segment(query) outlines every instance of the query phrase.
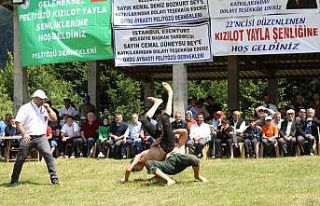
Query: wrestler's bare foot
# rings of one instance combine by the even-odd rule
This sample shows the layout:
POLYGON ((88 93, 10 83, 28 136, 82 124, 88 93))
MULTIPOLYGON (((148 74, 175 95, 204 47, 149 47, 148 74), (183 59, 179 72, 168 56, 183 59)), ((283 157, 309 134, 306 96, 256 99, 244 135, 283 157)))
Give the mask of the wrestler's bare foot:
POLYGON ((161 105, 160 104, 164 101, 161 99, 152 97, 148 97, 147 99, 155 104, 161 105))
POLYGON ((121 184, 122 183, 125 183, 129 181, 124 177, 120 179, 121 184))
POLYGON ((168 180, 167 182, 167 186, 174 185, 176 182, 173 180, 168 180))
POLYGON ((168 95, 172 95, 173 93, 172 87, 166 82, 162 82, 163 87, 165 88, 168 93, 168 95))
POLYGON ((199 176, 200 177, 195 177, 196 180, 204 183, 208 182, 208 181, 205 177, 199 176))

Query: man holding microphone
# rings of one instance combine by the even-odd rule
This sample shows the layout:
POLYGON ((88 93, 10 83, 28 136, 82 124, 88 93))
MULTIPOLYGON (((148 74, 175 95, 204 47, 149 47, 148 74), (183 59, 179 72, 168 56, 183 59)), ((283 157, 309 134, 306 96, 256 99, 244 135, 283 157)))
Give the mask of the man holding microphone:
POLYGON ((48 142, 45 136, 46 134, 48 124, 48 120, 53 121, 58 121, 55 113, 50 107, 47 103, 44 103, 45 99, 49 99, 48 98, 43 90, 37 90, 33 93, 31 102, 29 102, 20 107, 16 117, 16 127, 20 132, 22 136, 20 143, 19 151, 14 166, 10 184, 13 188, 19 184, 19 178, 23 164, 31 148, 36 148, 44 158, 47 165, 48 171, 50 175, 51 183, 55 185, 59 183, 58 177, 56 173, 56 169, 53 156, 50 150, 48 142))

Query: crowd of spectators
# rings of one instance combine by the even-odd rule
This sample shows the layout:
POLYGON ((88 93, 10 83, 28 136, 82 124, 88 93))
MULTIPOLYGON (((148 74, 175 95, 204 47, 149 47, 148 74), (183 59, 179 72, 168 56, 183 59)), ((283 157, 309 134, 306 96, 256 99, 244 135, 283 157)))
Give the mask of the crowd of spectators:
MULTIPOLYGON (((187 151, 201 158, 204 154, 204 148, 209 146, 208 156, 214 158, 230 157, 243 155, 247 158, 255 158, 259 155, 265 157, 276 156, 277 150, 282 156, 313 155, 317 153, 319 140, 320 112, 320 100, 319 93, 314 93, 312 102, 305 102, 302 94, 296 95, 296 100, 286 107, 277 108, 276 104, 272 104, 268 95, 263 96, 261 105, 255 109, 255 113, 245 119, 242 118, 242 112, 238 110, 232 110, 227 114, 220 103, 214 101, 212 97, 201 99, 191 98, 188 102, 187 111, 174 112, 171 123, 173 129, 188 129, 188 139, 185 144, 187 151), (260 155, 258 151, 264 151, 260 155)), ((95 107, 90 102, 90 97, 86 96, 83 103, 78 110, 72 106, 71 98, 64 98, 64 107, 59 110, 53 109, 59 118, 58 122, 49 122, 47 133, 48 142, 55 157, 75 158, 82 157, 114 158, 123 159, 134 156, 151 147, 155 139, 145 131, 139 119, 138 114, 132 114, 130 121, 126 122, 121 114, 115 114, 113 118, 103 116, 97 119, 95 107)), ((0 136, 15 136, 20 134, 15 126, 15 120, 11 114, 7 114, 4 119, 0 121, 0 136)), ((19 140, 11 140, 11 147, 19 147, 19 140)), ((1 156, 4 151, 4 142, 1 142, 1 156)), ((152 121, 155 128, 157 123, 157 116, 152 121)))

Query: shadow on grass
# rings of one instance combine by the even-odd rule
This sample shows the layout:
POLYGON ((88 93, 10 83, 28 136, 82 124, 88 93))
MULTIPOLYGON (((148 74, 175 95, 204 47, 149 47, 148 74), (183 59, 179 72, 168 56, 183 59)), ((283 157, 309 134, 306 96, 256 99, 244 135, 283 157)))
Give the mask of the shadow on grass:
MULTIPOLYGON (((21 185, 40 185, 38 186, 42 185, 40 186, 44 185, 48 185, 46 184, 41 184, 37 182, 29 181, 23 181, 19 182, 18 186, 21 185)), ((10 187, 8 188, 12 187, 10 183, 2 183, 1 185, 0 183, 0 187, 10 187)))

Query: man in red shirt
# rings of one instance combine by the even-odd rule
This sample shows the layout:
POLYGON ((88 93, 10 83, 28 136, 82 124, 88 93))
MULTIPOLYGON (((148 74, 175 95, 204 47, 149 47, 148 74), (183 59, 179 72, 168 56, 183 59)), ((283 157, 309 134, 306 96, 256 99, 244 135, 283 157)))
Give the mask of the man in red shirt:
POLYGON ((97 132, 99 127, 99 123, 96 119, 95 115, 93 112, 89 112, 87 115, 87 119, 86 120, 81 126, 81 136, 83 140, 85 149, 84 154, 86 156, 93 154, 91 150, 98 136, 98 134, 97 132))

